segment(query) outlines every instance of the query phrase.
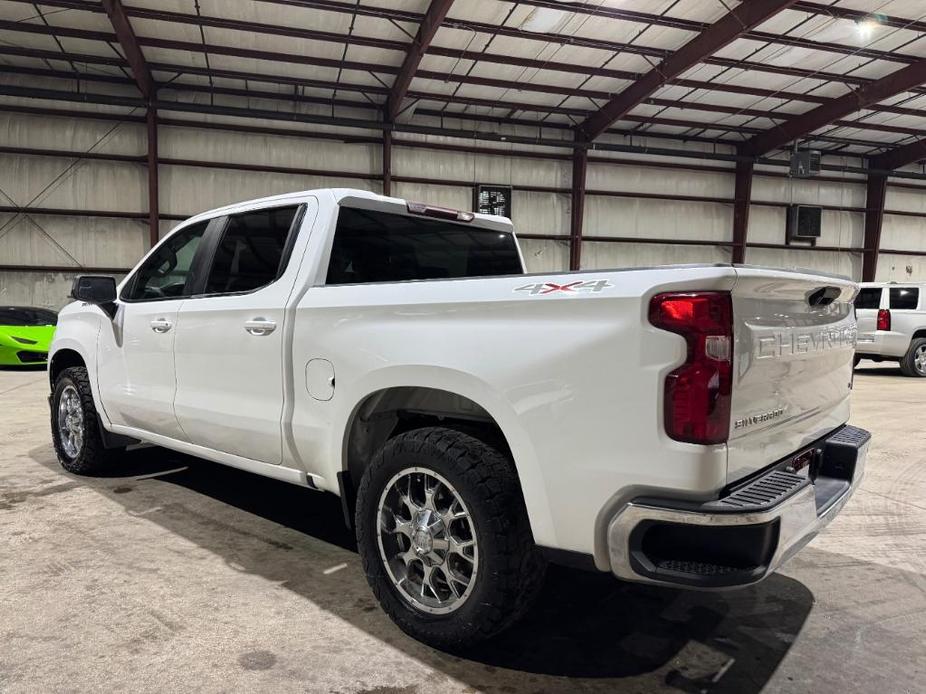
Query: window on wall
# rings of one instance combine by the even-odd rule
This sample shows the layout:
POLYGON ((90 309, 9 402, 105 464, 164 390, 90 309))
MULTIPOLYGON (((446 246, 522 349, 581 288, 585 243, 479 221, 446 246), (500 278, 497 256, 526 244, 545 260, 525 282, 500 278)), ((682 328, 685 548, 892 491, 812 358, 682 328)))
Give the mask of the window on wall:
POLYGON ((134 301, 141 301, 185 297, 190 295, 192 283, 191 270, 195 256, 209 222, 204 221, 185 228, 175 233, 159 246, 152 256, 147 259, 127 285, 122 296, 123 300, 134 301))
POLYGON ((890 309, 907 309, 914 310, 917 308, 919 300, 919 288, 890 288, 890 309))
POLYGON ((285 267, 284 253, 298 206, 290 206, 256 211, 230 216, 216 250, 205 288, 205 294, 232 293, 250 291, 268 285, 276 279, 285 267))
POLYGON ((862 288, 854 301, 856 309, 878 309, 880 306, 882 291, 880 288, 862 288))
POLYGON ((461 224, 414 216, 342 207, 339 213, 327 278, 328 285, 450 278, 477 277, 523 273, 521 261, 513 234, 466 226, 461 224))

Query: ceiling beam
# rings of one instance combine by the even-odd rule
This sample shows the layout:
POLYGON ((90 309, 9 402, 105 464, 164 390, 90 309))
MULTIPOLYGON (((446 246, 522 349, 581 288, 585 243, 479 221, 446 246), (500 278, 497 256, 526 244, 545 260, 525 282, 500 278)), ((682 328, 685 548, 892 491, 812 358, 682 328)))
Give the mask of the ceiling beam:
MULTIPOLYGON (((155 9, 129 7, 125 9, 127 16, 191 24, 237 28, 244 31, 302 37, 317 40, 362 45, 372 45, 389 50, 405 50, 408 44, 376 37, 348 36, 302 28, 212 17, 155 9)), ((564 34, 530 32, 522 29, 457 18, 444 20, 444 26, 465 31, 507 36, 531 41, 593 48, 601 51, 631 53, 664 60, 672 53, 664 49, 600 39, 585 38, 564 34)), ((331 0, 260 0, 261 2, 349 14, 355 14, 404 23, 420 23, 424 15, 420 13, 331 0)), ((853 55, 882 60, 911 63, 918 59, 911 55, 809 40, 803 38, 759 32, 747 32, 743 37, 766 42, 853 55)), ((723 58, 709 57, 702 62, 717 66, 855 84, 864 84, 870 80, 855 76, 723 58)), ((613 16, 663 26, 669 26, 699 32, 710 25, 700 22, 627 10, 573 4, 567 6, 571 11, 587 13, 605 17, 613 16)), ((49 0, 46 4, 63 8, 102 12, 101 6, 82 0, 49 0)), ((461 51, 432 45, 427 52, 456 58, 461 56, 461 51)), ((886 18, 899 23, 906 22, 912 30, 917 23, 897 18, 886 18)), ((533 0, 530 4, 550 3, 561 4, 556 0, 533 0)), ((851 11, 833 7, 833 17, 851 11)), ((478 59, 492 62, 502 62, 489 55, 478 59)), ((7 0, 26 3, 32 0, 7 0)))
MULTIPOLYGON (((193 15, 175 12, 126 7, 127 16, 149 19, 227 28, 238 28, 249 32, 288 36, 315 41, 364 46, 403 52, 409 47, 407 43, 383 38, 341 34, 310 29, 193 15)), ((428 49, 429 54, 464 60, 478 61, 630 81, 640 80, 641 73, 593 66, 483 52, 461 50, 431 45, 428 49)), ((829 98, 784 90, 763 89, 757 86, 677 78, 666 82, 687 88, 825 104, 829 98)), ((5 30, 110 42, 116 40, 115 34, 68 27, 50 26, 0 20, 0 28, 5 30)), ((142 46, 192 51, 203 50, 198 44, 166 40, 155 37, 139 37, 138 41, 142 46)), ((829 81, 842 81, 852 84, 866 84, 872 81, 856 77, 818 72, 813 77, 829 81)), ((925 111, 891 106, 876 106, 877 110, 903 115, 924 116, 925 111)), ((744 69, 754 70, 766 68, 771 72, 787 71, 788 75, 801 76, 786 68, 741 62, 734 65, 744 69)), ((574 95, 597 99, 611 99, 613 92, 576 91, 574 95)), ((89 4, 83 0, 55 0, 55 6, 81 8, 89 4)), ((210 45, 204 47, 210 52, 238 55, 234 47, 210 45)), ((332 61, 306 57, 305 63, 332 67, 332 61)), ((258 52, 262 59, 286 61, 288 56, 258 52)), ((336 68, 364 70, 364 65, 342 61, 336 68)), ((325 7, 342 4, 329 0, 305 0, 311 4, 325 7)), ((396 72, 396 67, 379 65, 367 69, 379 72, 396 72)), ((445 81, 452 76, 433 71, 434 79, 445 81)), ((11 55, 15 49, 0 46, 0 51, 11 55)), ((711 58, 706 62, 717 61, 724 64, 727 59, 711 58)), ((445 25, 453 25, 458 20, 445 20, 445 25)), ((566 88, 559 88, 558 93, 572 93, 566 88)), ((103 6, 89 5, 101 12, 103 6)), ((258 57, 253 52, 249 52, 245 57, 258 57)), ((152 70, 159 69, 152 63, 148 64, 152 70)), ((731 61, 727 67, 733 67, 735 62, 731 61)))
MULTIPOLYGON (((187 84, 174 79, 162 88, 181 91, 186 90, 233 96, 265 98, 292 103, 317 103, 354 108, 381 108, 380 104, 389 91, 386 87, 268 74, 150 62, 149 66, 153 71, 221 77, 288 86, 303 86, 317 89, 359 93, 377 98, 369 101, 353 101, 306 95, 297 95, 290 91, 274 93, 252 88, 246 89, 187 84)), ((761 134, 764 130, 760 128, 681 118, 627 114, 622 120, 632 123, 659 125, 753 135, 761 134)), ((697 111, 765 118, 784 118, 784 114, 698 102, 671 101, 653 98, 645 101, 649 104, 697 111)), ((571 125, 555 121, 535 121, 469 113, 463 114, 454 112, 438 113, 421 109, 420 113, 442 117, 455 117, 520 125, 548 130, 571 129, 571 125)), ((444 93, 409 90, 408 97, 420 100, 494 108, 499 107, 498 99, 466 97, 444 93)), ((564 115, 582 118, 589 116, 592 110, 521 102, 505 99, 506 108, 529 113, 564 115)), ((419 71, 418 75, 441 81, 449 80, 515 90, 532 91, 529 85, 511 81, 502 81, 463 75, 449 75, 419 71)), ((626 130, 608 129, 615 134, 687 141, 728 142, 716 137, 705 137, 682 133, 632 133, 626 130)), ((920 134, 918 130, 894 126, 852 121, 836 121, 835 126, 878 130, 901 135, 920 134)), ((74 79, 74 74, 40 68, 29 68, 0 65, 0 72, 74 79)), ((885 143, 820 134, 813 139, 828 143, 865 147, 871 149, 882 147, 885 143)), ((125 62, 119 59, 81 54, 66 54, 66 59, 79 63, 121 66, 125 62)), ((0 55, 5 54, 54 59, 62 56, 53 52, 0 46, 0 55)), ((86 72, 79 75, 82 80, 125 84, 127 78, 86 72)), ((569 94, 568 88, 546 88, 553 93, 569 94)), ((604 92, 587 92, 588 98, 607 96, 604 92)))
POLYGON ((393 122, 400 111, 402 103, 421 62, 439 28, 453 4, 453 0, 431 0, 430 4, 421 21, 415 38, 409 46, 401 67, 394 81, 390 93, 387 98, 384 112, 387 122, 393 122))
POLYGON ((129 64, 137 86, 144 97, 148 100, 154 98, 157 88, 140 47, 136 36, 120 0, 102 0, 102 3, 112 25, 119 43, 129 64))
POLYGON ((908 66, 817 107, 806 113, 787 119, 766 132, 751 139, 745 146, 745 151, 755 156, 759 156, 810 134, 820 128, 838 121, 848 115, 926 83, 926 58, 908 66))
MULTIPOLYGON (((703 32, 709 27, 709 23, 679 17, 642 12, 628 9, 560 0, 520 0, 521 4, 598 17, 677 29, 697 33, 703 32)), ((825 42, 794 36, 752 30, 744 33, 741 38, 766 43, 789 46, 895 62, 910 63, 916 61, 916 56, 849 45, 845 43, 825 42)), ((845 18, 857 21, 869 17, 875 18, 870 13, 797 1, 791 9, 804 11, 813 14, 825 14, 837 18, 845 18)), ((895 27, 909 28, 915 31, 923 31, 924 22, 891 17, 880 23, 895 27)))
MULTIPOLYGON (((352 100, 283 92, 192 84, 177 80, 173 80, 160 86, 161 91, 195 92, 273 100, 292 104, 311 103, 361 109, 382 109, 377 101, 352 100)), ((320 80, 306 80, 294 77, 192 67, 151 62, 152 70, 224 77, 284 85, 301 85, 322 89, 361 93, 383 97, 388 93, 388 88, 320 80)), ((632 123, 732 133, 748 136, 765 132, 760 128, 677 118, 628 115, 623 120, 632 123)), ((424 116, 443 118, 460 118, 506 125, 517 125, 544 130, 572 130, 573 125, 557 121, 544 121, 468 113, 434 111, 421 107, 417 112, 424 116)), ((444 93, 409 90, 408 98, 448 104, 461 104, 493 109, 498 107, 499 101, 487 98, 465 97, 444 93)), ((681 133, 649 132, 634 132, 624 129, 611 128, 607 132, 618 135, 696 142, 735 144, 732 140, 681 133)), ((506 100, 505 109, 547 115, 589 116, 591 110, 561 107, 506 100)), ((0 72, 31 75, 68 80, 76 79, 73 73, 43 68, 29 68, 18 66, 0 66, 0 72)), ((883 143, 854 138, 821 135, 814 139, 827 143, 872 148, 882 147, 883 143)), ((87 72, 78 74, 81 81, 132 85, 131 78, 87 72)), ((845 121, 846 127, 855 127, 853 122, 845 121)), ((770 115, 765 112, 756 112, 759 117, 770 115)))
POLYGON ((926 33, 926 21, 916 20, 886 15, 878 12, 869 12, 851 9, 834 5, 828 5, 812 2, 800 1, 795 4, 793 9, 810 13, 836 18, 857 21, 871 20, 879 24, 893 28, 907 29, 915 32, 926 33))
POLYGON ((752 0, 736 7, 716 22, 635 82, 578 126, 577 133, 584 141, 592 141, 601 134, 612 124, 641 103, 669 81, 699 63, 770 17, 793 4, 797 0, 752 0))
POLYGON ((872 168, 887 170, 893 170, 926 159, 926 139, 921 139, 912 143, 902 147, 888 151, 880 155, 870 158, 870 164, 872 168))
MULTIPOLYGON (((208 114, 291 123, 323 124, 348 129, 380 130, 380 121, 309 114, 204 104, 186 103, 158 100, 154 105, 167 111, 208 114)), ((570 150, 588 146, 565 138, 532 137, 404 123, 396 126, 396 131, 484 142, 504 143, 505 149, 485 151, 510 152, 510 146, 519 144, 570 150)), ((0 83, 0 95, 66 102, 77 102, 136 108, 145 104, 140 98, 12 86, 0 83)), ((339 140, 346 142, 375 143, 381 141, 370 137, 264 127, 229 123, 169 119, 158 117, 159 124, 177 126, 339 140)), ((643 154, 652 156, 732 162, 744 160, 745 156, 715 151, 683 149, 603 142, 594 144, 594 149, 604 152, 643 154)), ((145 117, 130 114, 84 110, 53 109, 0 102, 0 112, 122 122, 145 123, 145 117)), ((402 146, 463 151, 473 151, 473 146, 418 142, 402 141, 402 146)), ((823 169, 845 175, 868 175, 872 170, 847 165, 835 166, 824 164, 823 169)), ((889 176, 903 179, 926 180, 926 174, 903 171, 884 171, 889 176)), ((533 150, 519 152, 517 156, 568 159, 570 155, 557 155, 533 150)), ((787 160, 762 158, 755 163, 776 167, 787 167, 787 160)), ((785 177, 784 173, 757 172, 756 175, 785 177)), ((687 166, 674 161, 671 166, 687 166)), ((595 161, 606 161, 596 156, 595 161)))

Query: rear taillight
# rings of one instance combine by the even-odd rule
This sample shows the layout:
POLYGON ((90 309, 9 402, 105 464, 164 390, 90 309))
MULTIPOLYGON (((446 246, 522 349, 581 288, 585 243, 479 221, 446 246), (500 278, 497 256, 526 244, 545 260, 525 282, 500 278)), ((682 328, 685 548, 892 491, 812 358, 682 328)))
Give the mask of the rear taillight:
POLYGON ((687 343, 687 357, 685 363, 666 377, 664 395, 664 419, 666 432, 674 440, 699 444, 715 444, 725 442, 729 437, 732 387, 733 317, 731 297, 728 292, 692 292, 688 293, 667 293, 656 295, 650 303, 649 317, 651 325, 683 336, 687 343))
POLYGON ((877 317, 877 330, 882 331, 891 331, 891 312, 887 309, 879 309, 877 317))

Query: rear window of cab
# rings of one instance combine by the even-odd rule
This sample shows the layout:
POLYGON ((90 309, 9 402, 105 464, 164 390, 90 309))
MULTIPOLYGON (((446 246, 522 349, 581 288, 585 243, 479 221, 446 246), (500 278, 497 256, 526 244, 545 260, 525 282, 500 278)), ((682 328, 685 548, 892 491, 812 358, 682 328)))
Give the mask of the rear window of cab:
POLYGON ((337 221, 326 284, 332 285, 419 280, 465 278, 523 274, 523 267, 513 234, 438 220, 341 206, 337 221))

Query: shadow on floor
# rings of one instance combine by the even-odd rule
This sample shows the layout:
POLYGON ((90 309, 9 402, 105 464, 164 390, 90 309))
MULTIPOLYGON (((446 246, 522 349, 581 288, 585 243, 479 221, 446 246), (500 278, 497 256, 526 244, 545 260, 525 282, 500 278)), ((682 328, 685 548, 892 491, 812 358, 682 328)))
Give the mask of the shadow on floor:
MULTIPOLYGON (((645 689, 670 687, 685 692, 760 692, 798 635, 813 605, 813 596, 803 584, 779 574, 752 588, 720 593, 698 593, 620 583, 608 575, 551 567, 540 601, 519 625, 465 655, 437 652, 405 636, 379 610, 360 572, 353 535, 343 525, 339 498, 151 447, 127 453, 116 478, 73 478, 123 505, 130 514, 144 513, 145 518, 225 558, 231 566, 281 584, 314 603, 445 674, 483 691, 520 692, 576 691, 576 681, 561 677, 584 678, 583 689, 613 691, 632 684, 622 678, 647 676, 645 689), (329 577, 324 572, 335 552, 350 568, 329 577)), ((50 446, 32 450, 33 460, 59 471, 50 446)))
POLYGON ((900 369, 895 362, 888 362, 880 363, 863 361, 860 366, 855 369, 855 376, 868 376, 885 377, 889 376, 905 378, 900 369))

